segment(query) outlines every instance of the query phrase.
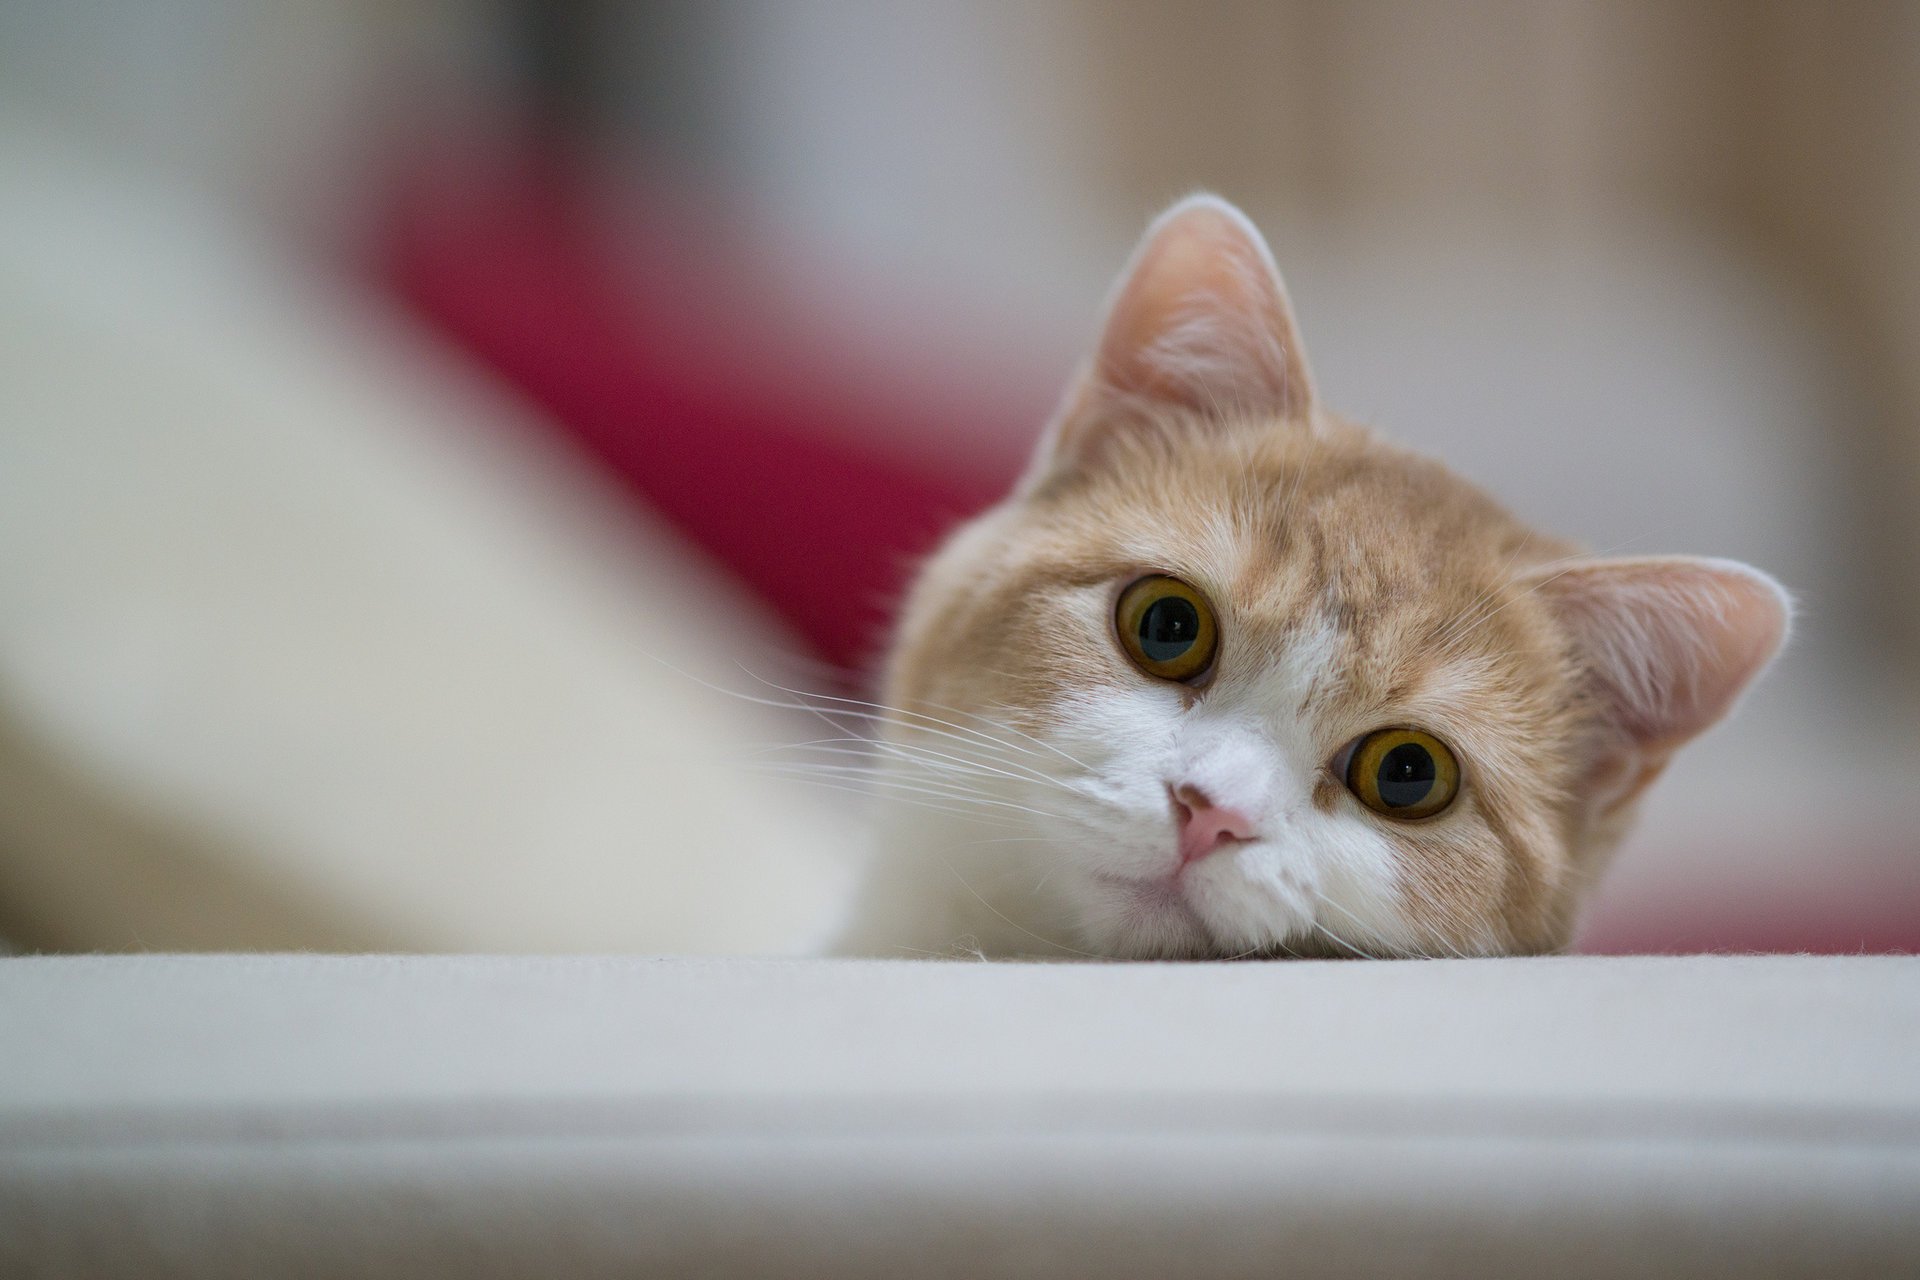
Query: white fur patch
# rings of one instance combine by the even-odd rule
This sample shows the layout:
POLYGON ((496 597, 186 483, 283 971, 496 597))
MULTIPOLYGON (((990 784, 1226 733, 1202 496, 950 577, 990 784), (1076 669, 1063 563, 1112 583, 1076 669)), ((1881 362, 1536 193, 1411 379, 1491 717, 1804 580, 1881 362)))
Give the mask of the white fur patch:
MULTIPOLYGON (((1036 950, 1033 940, 1116 955, 1227 954, 1281 950, 1313 938, 1337 951, 1373 952, 1405 945, 1408 925, 1400 916, 1395 848, 1364 813, 1344 803, 1325 813, 1312 803, 1313 791, 1339 742, 1312 720, 1311 689, 1335 678, 1339 638, 1328 626, 1301 629, 1292 643, 1251 674, 1219 682, 1194 703, 1178 687, 1145 679, 1073 693, 1048 710, 1055 728, 1023 755, 1007 750, 967 774, 966 786, 981 797, 978 816, 915 815, 910 823, 924 850, 945 865, 927 873, 956 882, 958 915, 975 937, 1013 921, 1031 936, 1019 950, 1036 950), (1188 785, 1254 819, 1257 838, 1216 852, 1182 869, 1169 788, 1188 785)), ((950 774, 958 765, 891 760, 887 769, 897 777, 950 774)), ((970 755, 935 739, 927 749, 970 755)))

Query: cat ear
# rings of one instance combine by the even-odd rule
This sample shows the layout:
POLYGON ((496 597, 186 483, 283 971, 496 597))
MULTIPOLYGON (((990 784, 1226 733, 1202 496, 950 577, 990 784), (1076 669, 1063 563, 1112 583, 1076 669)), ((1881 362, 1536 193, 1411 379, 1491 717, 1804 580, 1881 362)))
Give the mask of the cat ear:
POLYGON ((1535 571, 1540 595, 1551 604, 1571 638, 1603 719, 1605 732, 1592 781, 1602 808, 1627 800, 1655 777, 1675 749, 1719 721, 1779 651, 1789 628, 1791 601, 1784 589, 1768 575, 1735 561, 1674 556, 1595 560, 1535 571))
POLYGON ((1261 234, 1236 207, 1212 195, 1195 195, 1176 204, 1151 224, 1114 289, 1094 357, 1072 388, 1050 431, 1042 456, 1076 452, 1109 421, 1128 417, 1127 410, 1165 406, 1205 415, 1244 413, 1305 422, 1315 401, 1311 379, 1281 277, 1261 234))

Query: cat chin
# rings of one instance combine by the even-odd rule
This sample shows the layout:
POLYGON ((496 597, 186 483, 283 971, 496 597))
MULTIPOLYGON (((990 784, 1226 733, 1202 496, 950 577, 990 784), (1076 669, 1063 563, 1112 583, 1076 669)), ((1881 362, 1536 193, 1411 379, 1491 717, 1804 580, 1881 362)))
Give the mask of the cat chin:
POLYGON ((1193 907, 1175 895, 1156 895, 1151 888, 1143 888, 1138 897, 1120 910, 1089 913, 1078 930, 1088 948, 1097 954, 1118 959, 1208 959, 1220 955, 1220 945, 1193 907))
POLYGON ((1091 950, 1122 958, 1215 959, 1292 954, 1313 933, 1312 894, 1303 877, 1281 867, 1276 851, 1257 844, 1157 876, 1140 877, 1109 871, 1092 872, 1076 897, 1079 931, 1091 950))

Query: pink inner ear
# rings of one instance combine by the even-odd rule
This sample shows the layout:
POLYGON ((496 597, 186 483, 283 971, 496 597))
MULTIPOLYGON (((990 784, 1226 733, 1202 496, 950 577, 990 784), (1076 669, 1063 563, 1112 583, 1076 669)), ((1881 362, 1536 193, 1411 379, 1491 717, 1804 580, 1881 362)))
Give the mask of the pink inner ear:
POLYGON ((1106 390, 1205 413, 1220 409, 1267 413, 1289 419, 1305 418, 1312 404, 1311 382, 1280 277, 1257 230, 1234 207, 1212 197, 1193 197, 1174 207, 1149 229, 1113 300, 1098 350, 1096 382, 1106 390))
POLYGON ((1655 754, 1669 751, 1718 722, 1779 650, 1787 632, 1790 604, 1785 591, 1769 576, 1735 562, 1681 556, 1589 561, 1561 571, 1542 570, 1540 590, 1555 605, 1608 706, 1616 728, 1634 744, 1655 754))

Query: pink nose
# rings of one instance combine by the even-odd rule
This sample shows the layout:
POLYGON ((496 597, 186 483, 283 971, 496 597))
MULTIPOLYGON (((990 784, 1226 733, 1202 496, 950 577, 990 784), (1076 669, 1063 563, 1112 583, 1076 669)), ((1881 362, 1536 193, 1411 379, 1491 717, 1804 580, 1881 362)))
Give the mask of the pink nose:
POLYGON ((1204 857, 1227 844, 1254 839, 1254 823, 1243 811, 1217 805, 1205 792, 1190 784, 1169 788, 1183 865, 1204 857))

